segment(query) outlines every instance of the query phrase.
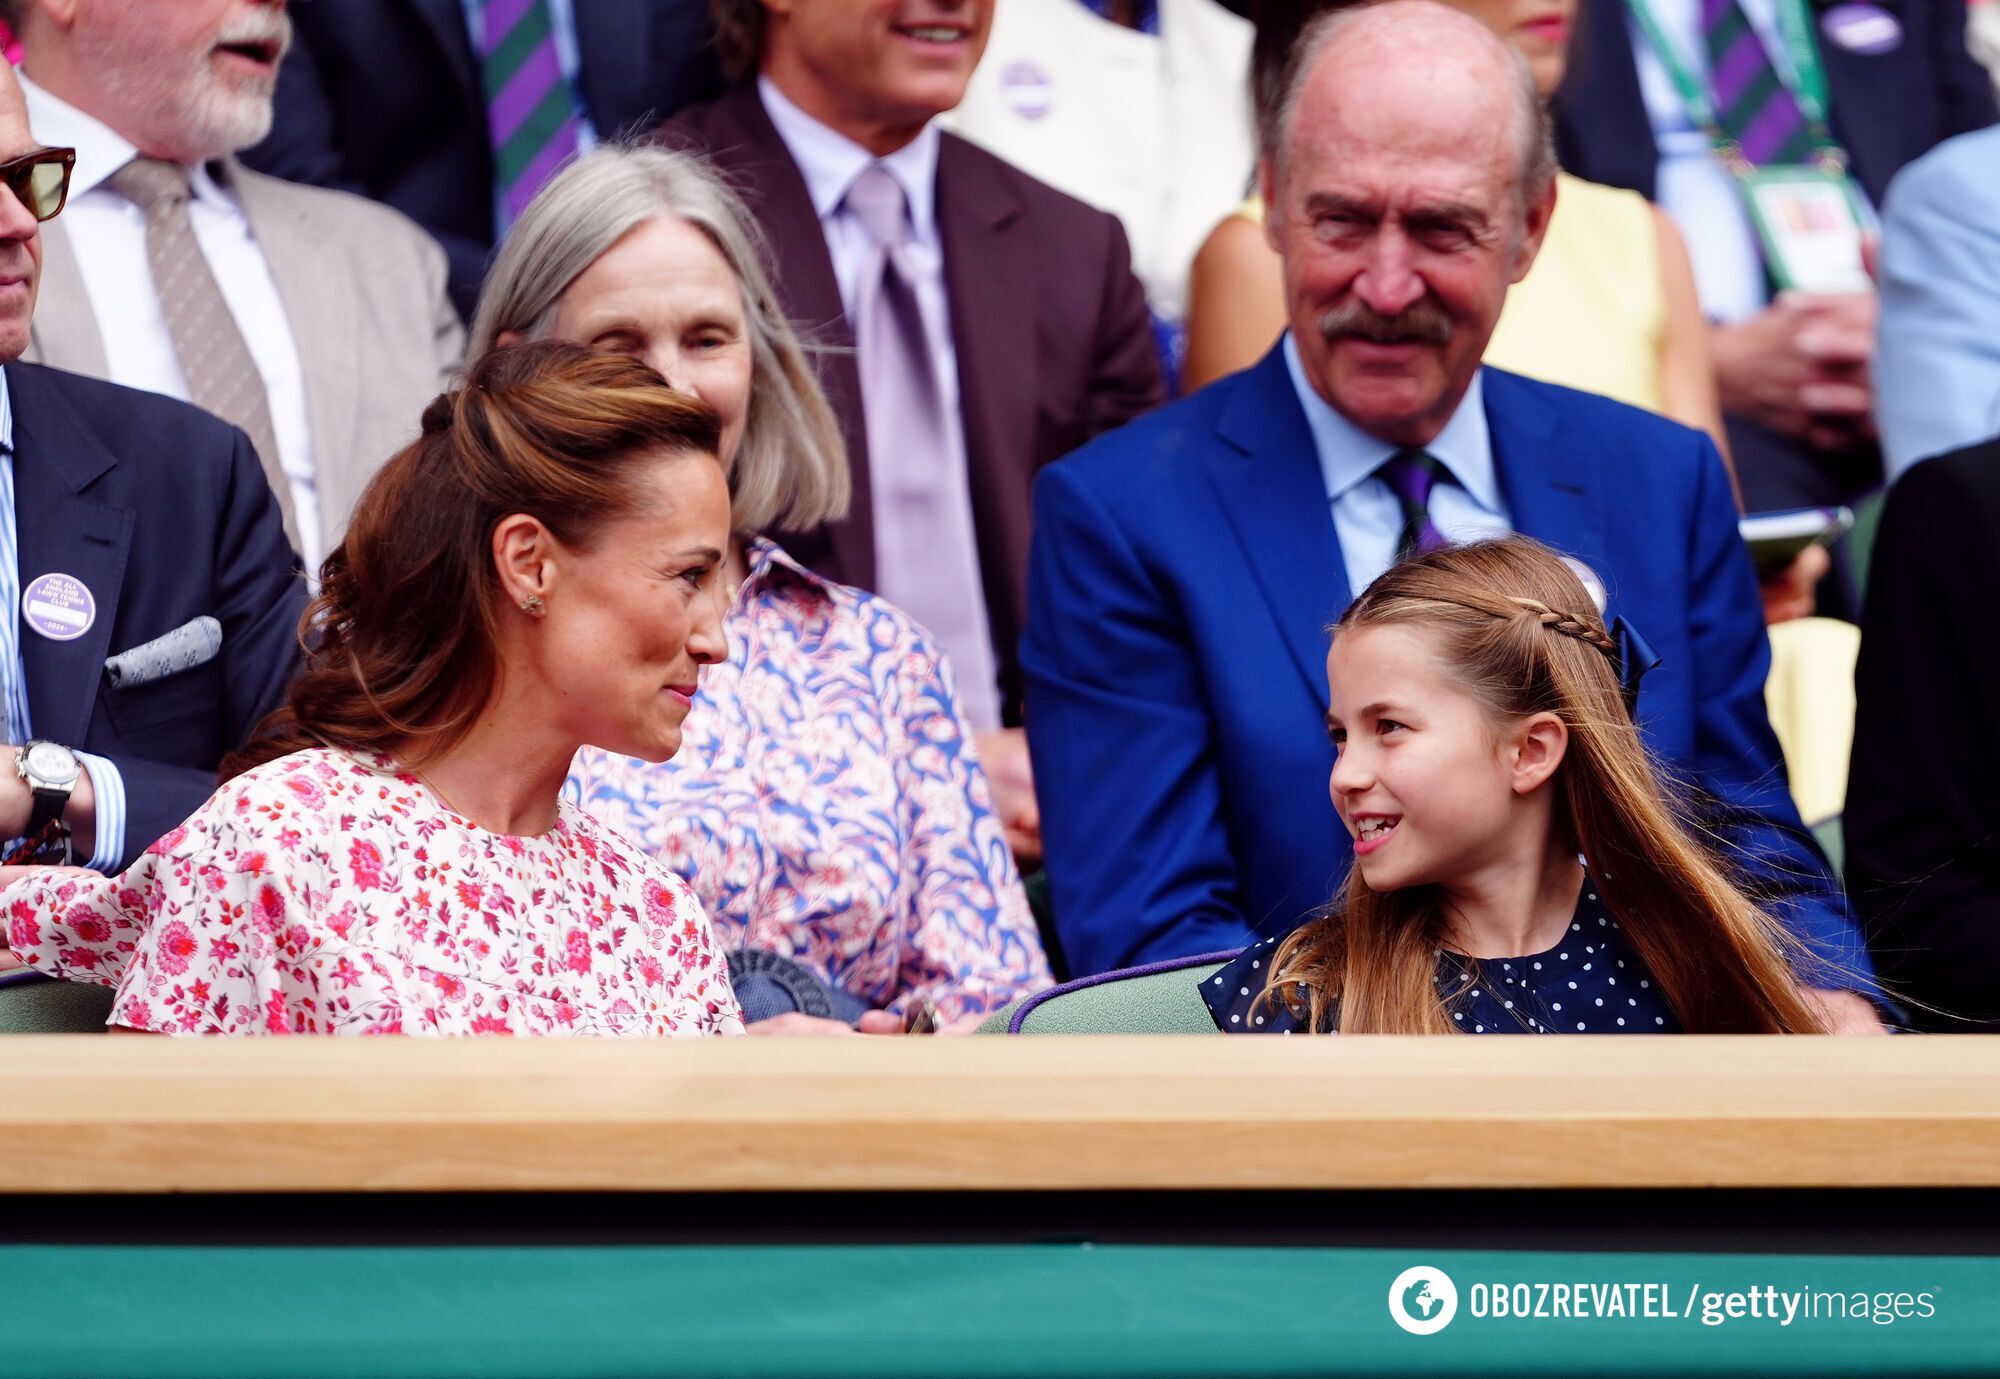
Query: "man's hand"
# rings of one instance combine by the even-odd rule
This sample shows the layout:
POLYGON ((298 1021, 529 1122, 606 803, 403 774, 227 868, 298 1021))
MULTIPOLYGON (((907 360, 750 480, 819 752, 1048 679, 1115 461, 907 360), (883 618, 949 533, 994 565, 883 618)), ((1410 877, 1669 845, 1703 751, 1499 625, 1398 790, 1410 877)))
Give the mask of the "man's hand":
POLYGON ((1887 1035, 1889 1031, 1874 1005, 1856 992, 1814 988, 1801 988, 1801 995, 1818 1013, 1828 1033, 1838 1035, 1887 1035))
POLYGON ((1019 868, 1025 872, 1039 866, 1042 860, 1042 840, 1030 758, 1024 729, 1012 728, 976 734, 976 747, 992 788, 996 812, 1019 868))
POLYGON ((1736 323, 1712 327, 1711 340, 1722 408, 1821 449, 1839 449, 1873 437, 1872 390, 1868 370, 1874 347, 1877 300, 1873 293, 1809 294, 1787 292, 1761 312, 1736 323))
POLYGON ((1793 562, 1760 586, 1767 625, 1810 616, 1815 609, 1817 585, 1832 568, 1831 556, 1822 545, 1813 545, 1802 551, 1793 562))

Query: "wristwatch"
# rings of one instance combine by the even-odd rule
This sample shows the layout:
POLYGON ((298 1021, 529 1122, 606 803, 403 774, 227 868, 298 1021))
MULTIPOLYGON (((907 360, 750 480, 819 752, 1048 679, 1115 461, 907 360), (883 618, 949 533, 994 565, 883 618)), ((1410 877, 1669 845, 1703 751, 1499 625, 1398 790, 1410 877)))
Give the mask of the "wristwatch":
POLYGON ((68 748, 48 740, 31 740, 18 750, 15 766, 16 774, 29 785, 33 798, 33 809, 29 825, 22 836, 33 838, 51 822, 61 818, 82 768, 75 754, 68 748))

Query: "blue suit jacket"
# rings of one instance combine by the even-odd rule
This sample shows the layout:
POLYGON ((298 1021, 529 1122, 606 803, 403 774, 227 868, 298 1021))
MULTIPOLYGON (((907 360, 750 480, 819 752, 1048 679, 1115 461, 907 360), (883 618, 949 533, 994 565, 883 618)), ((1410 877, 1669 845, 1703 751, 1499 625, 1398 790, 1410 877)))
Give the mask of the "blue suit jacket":
MULTIPOLYGON (((1326 629, 1352 599, 1313 441, 1279 351, 1254 367, 1092 443, 1043 472, 1037 484, 1028 630, 1023 646, 1029 731, 1057 926, 1068 962, 1080 973, 1242 945, 1289 930, 1336 893, 1352 851, 1328 796, 1333 754, 1324 730, 1326 629)), ((1484 392, 1497 472, 1513 527, 1591 565, 1609 589, 1611 616, 1625 615, 1663 657, 1640 699, 1641 729, 1654 752, 1719 800, 1756 879, 1784 895, 1800 931, 1863 972, 1867 961, 1843 897, 1796 813, 1761 696, 1769 657, 1759 598, 1724 467, 1706 436, 1619 403, 1487 369, 1484 392)))
POLYGON ((277 705, 299 662, 297 631, 306 596, 275 503, 250 443, 241 431, 178 401, 18 361, 5 367, 14 420, 16 521, 21 582, 56 571, 78 578, 97 600, 94 625, 76 641, 58 642, 23 629, 21 640, 32 726, 38 736, 113 759, 123 777, 129 806, 122 868, 209 798, 221 758, 245 740, 262 716, 277 705), (222 647, 211 661, 146 684, 113 688, 104 671, 105 658, 143 644, 206 613, 222 624, 222 647))

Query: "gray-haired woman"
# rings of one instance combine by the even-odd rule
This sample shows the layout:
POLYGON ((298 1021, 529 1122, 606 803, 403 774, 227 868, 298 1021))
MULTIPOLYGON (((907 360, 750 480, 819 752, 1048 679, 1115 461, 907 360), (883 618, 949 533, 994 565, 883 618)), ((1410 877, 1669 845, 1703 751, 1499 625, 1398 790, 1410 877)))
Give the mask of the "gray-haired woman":
MULTIPOLYGON (((691 883, 724 943, 749 955, 739 977, 775 957, 802 964, 827 985, 803 1001, 829 1019, 794 1010, 752 1026, 755 1032, 899 1031, 920 1013, 961 1029, 1049 980, 1047 964, 948 667, 927 633, 882 599, 814 576, 758 532, 809 529, 846 512, 851 487, 837 424, 762 269, 755 226, 737 198, 698 157, 644 146, 598 148, 552 179, 513 227, 487 281, 471 332, 471 357, 519 338, 556 337, 636 355, 720 413, 736 533, 728 559, 737 591, 726 621, 730 658, 704 675, 676 762, 658 765, 587 749, 578 756, 567 789, 593 814, 633 837, 691 883)), ((747 1020, 794 1002, 758 1006, 759 982, 740 982, 747 1020)))

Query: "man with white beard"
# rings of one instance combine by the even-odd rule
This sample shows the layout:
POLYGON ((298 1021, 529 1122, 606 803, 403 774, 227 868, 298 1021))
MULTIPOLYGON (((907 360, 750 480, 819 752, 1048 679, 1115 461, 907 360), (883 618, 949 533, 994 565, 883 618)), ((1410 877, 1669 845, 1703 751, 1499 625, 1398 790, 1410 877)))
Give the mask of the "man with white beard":
POLYGON ((310 571, 339 540, 355 498, 375 469, 416 434, 422 409, 461 361, 463 331, 446 295, 444 254, 428 236, 400 214, 357 196, 279 181, 244 168, 233 155, 261 139, 270 126, 278 65, 292 38, 284 0, 0 0, 24 50, 22 72, 30 122, 40 142, 77 150, 69 203, 61 223, 46 225, 42 304, 26 359, 193 402, 242 428, 254 443, 295 551, 310 571))

